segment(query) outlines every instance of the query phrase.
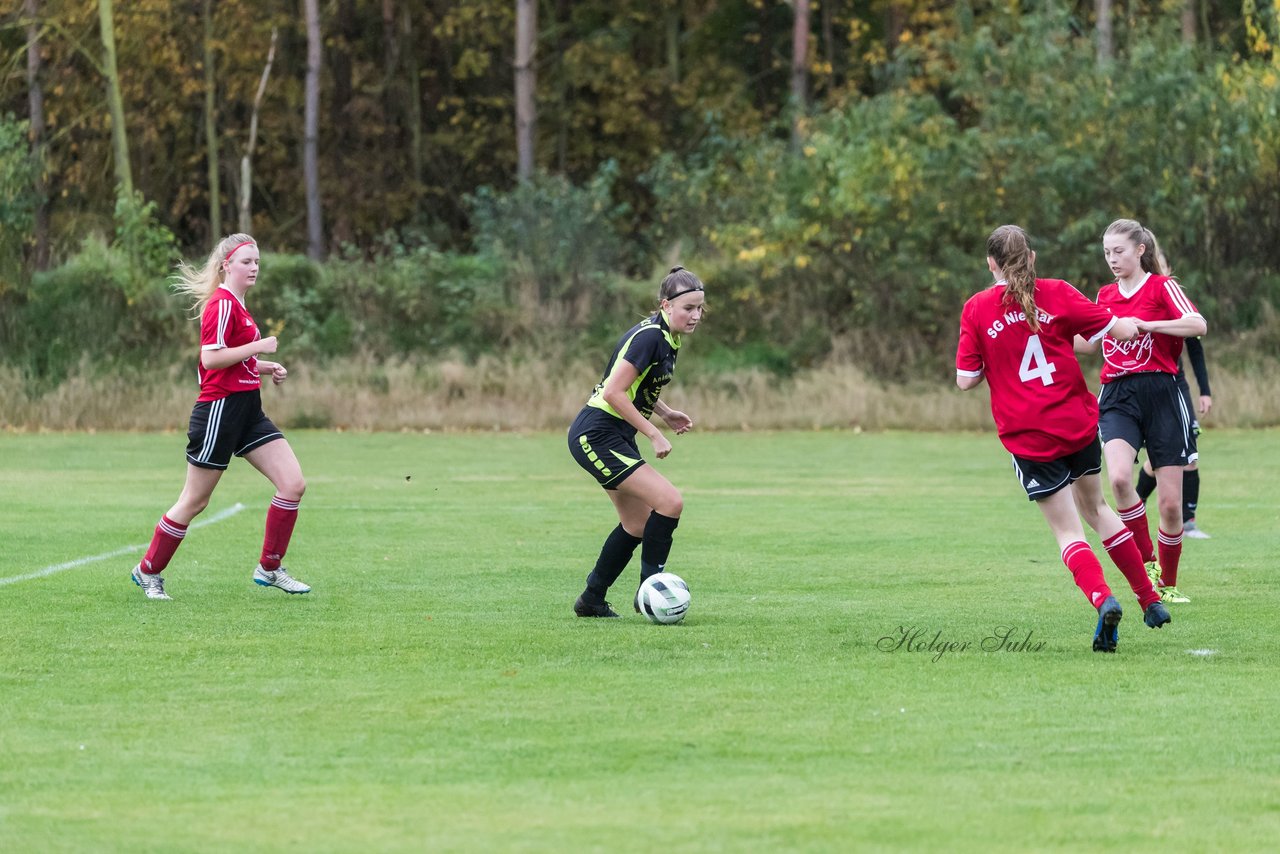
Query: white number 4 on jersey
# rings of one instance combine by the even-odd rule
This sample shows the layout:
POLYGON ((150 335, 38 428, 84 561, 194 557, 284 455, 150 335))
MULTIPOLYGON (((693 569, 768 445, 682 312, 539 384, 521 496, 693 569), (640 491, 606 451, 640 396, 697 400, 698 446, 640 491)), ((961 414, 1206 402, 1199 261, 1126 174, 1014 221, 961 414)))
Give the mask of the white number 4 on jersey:
POLYGON ((1019 369, 1019 377, 1022 382, 1030 382, 1038 378, 1045 387, 1054 383, 1053 376, 1057 369, 1052 362, 1047 361, 1043 347, 1038 335, 1032 334, 1028 340, 1019 369))

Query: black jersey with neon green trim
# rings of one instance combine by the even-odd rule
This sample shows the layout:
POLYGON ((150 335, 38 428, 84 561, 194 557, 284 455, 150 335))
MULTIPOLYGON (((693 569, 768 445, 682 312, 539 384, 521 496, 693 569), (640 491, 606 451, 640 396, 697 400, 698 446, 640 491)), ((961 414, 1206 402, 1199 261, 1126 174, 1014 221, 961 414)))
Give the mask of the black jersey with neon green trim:
POLYGON ((586 405, 605 411, 617 418, 623 419, 603 398, 603 390, 609 378, 616 372, 623 361, 630 363, 638 371, 638 377, 627 390, 628 397, 645 419, 650 418, 662 390, 672 378, 680 344, 680 335, 671 332, 668 317, 661 310, 629 330, 620 340, 610 358, 607 369, 586 405))

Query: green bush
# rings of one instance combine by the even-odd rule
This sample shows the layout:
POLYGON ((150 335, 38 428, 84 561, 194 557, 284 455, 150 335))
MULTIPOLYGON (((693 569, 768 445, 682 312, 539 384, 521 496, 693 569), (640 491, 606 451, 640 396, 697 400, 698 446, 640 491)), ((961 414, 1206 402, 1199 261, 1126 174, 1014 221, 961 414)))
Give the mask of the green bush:
POLYGON ((660 209, 679 213, 657 226, 666 241, 683 238, 696 247, 709 282, 717 333, 742 344, 762 338, 800 364, 821 358, 838 342, 881 376, 943 375, 951 365, 958 312, 965 297, 990 282, 983 258, 985 235, 1000 223, 1017 222, 1032 232, 1040 274, 1066 278, 1091 295, 1110 278, 1099 249, 1101 233, 1113 218, 1136 217, 1155 230, 1177 271, 1209 313, 1211 331, 1231 331, 1258 317, 1280 263, 1274 235, 1279 215, 1280 81, 1269 63, 1243 62, 1205 67, 1162 24, 1130 44, 1126 57, 1099 69, 1088 39, 1074 33, 1063 15, 1012 16, 1000 26, 973 29, 936 56, 913 58, 928 67, 929 87, 898 88, 813 118, 801 154, 793 156, 779 137, 728 142, 713 135, 695 157, 659 159, 647 177, 660 209), (1253 274, 1225 276, 1245 266, 1253 274))
POLYGON ((13 356, 35 377, 59 381, 86 356, 99 363, 108 364, 148 361, 185 343, 182 305, 169 295, 163 284, 141 277, 123 251, 106 245, 99 237, 86 240, 79 252, 64 264, 49 271, 36 273, 18 314, 18 332, 13 343, 13 356))

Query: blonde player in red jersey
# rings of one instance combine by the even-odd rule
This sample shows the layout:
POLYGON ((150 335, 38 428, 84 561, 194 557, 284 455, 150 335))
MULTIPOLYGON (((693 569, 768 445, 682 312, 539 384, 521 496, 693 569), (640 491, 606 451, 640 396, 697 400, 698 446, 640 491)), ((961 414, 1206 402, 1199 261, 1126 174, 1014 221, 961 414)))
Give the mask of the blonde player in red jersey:
POLYGON ((1116 314, 1135 318, 1140 335, 1126 342, 1109 336, 1096 343, 1077 342, 1077 350, 1103 352, 1099 425, 1110 482, 1118 513, 1133 533, 1165 603, 1185 603, 1191 601, 1176 588, 1183 536, 1183 468, 1197 460, 1192 416, 1175 381, 1185 338, 1205 335, 1207 323, 1161 263, 1162 256, 1153 233, 1133 219, 1114 221, 1103 234, 1104 257, 1117 280, 1101 288, 1096 302, 1116 314), (1144 444, 1157 482, 1159 523, 1158 552, 1153 549, 1144 505, 1134 486, 1134 459, 1144 444))
POLYGON ((996 228, 987 239, 987 263, 996 283, 971 297, 963 307, 956 361, 958 386, 964 391, 977 387, 985 378, 990 388, 990 404, 1000 440, 1013 457, 1014 470, 1029 498, 1037 503, 1057 541, 1061 556, 1077 585, 1098 613, 1093 642, 1094 651, 1115 652, 1122 610, 1105 581, 1101 565, 1085 539, 1081 516, 1099 535, 1108 554, 1136 594, 1147 625, 1157 629, 1171 620, 1150 580, 1132 535, 1103 499, 1100 480, 1101 448, 1097 433, 1098 407, 1084 380, 1073 346, 1076 334, 1095 341, 1107 333, 1122 341, 1137 335, 1136 324, 1094 304, 1066 281, 1035 278, 1035 258, 1024 230, 1014 224, 996 228))
POLYGON ((251 579, 258 585, 278 588, 290 593, 307 593, 312 588, 293 577, 280 565, 293 531, 305 483, 299 463, 284 435, 261 410, 260 374, 267 373, 278 386, 289 376, 282 364, 257 357, 277 351, 276 337, 262 337, 245 304, 246 293, 257 283, 260 250, 248 234, 233 234, 220 241, 201 270, 180 265, 176 290, 192 297, 201 315, 201 347, 198 370, 200 392, 189 422, 186 483, 178 500, 159 520, 146 555, 132 571, 132 578, 149 599, 169 600, 161 574, 181 543, 193 518, 204 510, 232 455, 242 456, 270 480, 277 490, 268 508, 263 550, 251 579))

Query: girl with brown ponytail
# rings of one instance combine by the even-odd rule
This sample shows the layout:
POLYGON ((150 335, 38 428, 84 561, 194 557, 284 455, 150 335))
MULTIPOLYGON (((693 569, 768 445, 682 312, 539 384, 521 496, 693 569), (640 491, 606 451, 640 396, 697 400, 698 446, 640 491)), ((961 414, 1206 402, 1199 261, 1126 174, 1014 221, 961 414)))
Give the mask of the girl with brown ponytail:
POLYGON ((641 581, 664 569, 683 508, 682 495, 661 472, 646 464, 636 445, 636 434, 641 433, 651 442, 656 458, 662 459, 672 452, 672 444, 650 420, 656 413, 678 436, 693 428, 692 418, 659 400, 660 393, 672 378, 683 336, 693 333, 703 317, 705 306, 704 286, 698 276, 678 265, 661 281, 657 311, 624 333, 615 348, 599 383, 568 431, 568 447, 575 461, 605 490, 615 508, 620 524, 607 536, 598 559, 573 607, 578 617, 619 617, 605 599, 608 589, 623 572, 638 546, 641 550, 641 581))
POLYGON ((1081 517, 1098 533, 1113 563, 1121 570, 1144 610, 1144 623, 1155 629, 1171 621, 1145 570, 1142 556, 1130 532, 1103 499, 1101 488, 1101 446, 1097 435, 1098 407, 1086 384, 1073 349, 1076 335, 1095 341, 1108 334, 1119 340, 1135 337, 1138 328, 1131 319, 1114 317, 1063 280, 1035 278, 1035 257, 1023 228, 1006 224, 994 230, 987 240, 985 261, 996 283, 971 297, 963 308, 956 361, 958 386, 965 391, 976 387, 985 379, 990 387, 990 404, 1000 440, 1013 457, 1014 470, 1029 499, 1035 501, 1056 538, 1063 562, 1097 614, 1092 649, 1103 652, 1115 652, 1122 609, 1107 584, 1099 561, 1085 539, 1081 517))

